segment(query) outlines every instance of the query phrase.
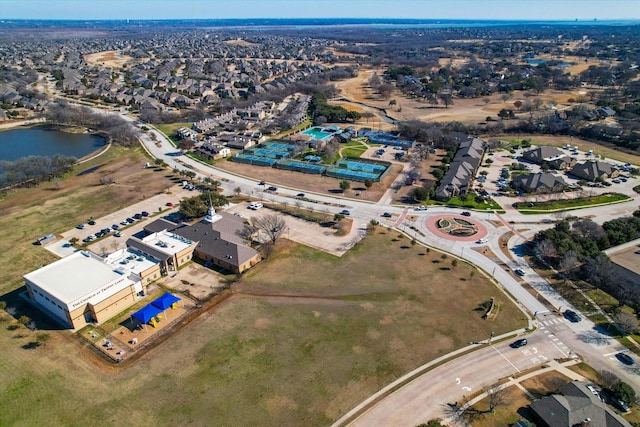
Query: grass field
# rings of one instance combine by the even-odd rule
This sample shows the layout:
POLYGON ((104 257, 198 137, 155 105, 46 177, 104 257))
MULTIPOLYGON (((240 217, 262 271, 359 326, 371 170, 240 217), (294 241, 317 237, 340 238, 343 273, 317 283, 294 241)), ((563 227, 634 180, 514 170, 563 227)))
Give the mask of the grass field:
POLYGON ((35 268, 53 261, 56 257, 42 248, 33 244, 36 238, 49 233, 59 233, 74 227, 78 223, 86 222, 89 217, 98 217, 160 192, 167 188, 171 183, 162 172, 156 172, 152 169, 145 169, 144 165, 148 160, 139 148, 131 149, 113 145, 109 150, 93 160, 76 166, 72 172, 59 181, 44 183, 36 188, 18 189, 7 194, 0 202, 0 227, 3 231, 3 236, 0 240, 0 250, 3 255, 0 259, 0 294, 4 294, 22 285, 22 276, 35 268), (113 178, 114 184, 105 185, 101 184, 101 178, 113 178))
POLYGON ((572 199, 564 199, 539 202, 521 202, 512 204, 521 214, 532 214, 544 212, 552 212, 562 210, 578 209, 587 207, 626 201, 631 200, 631 198, 623 194, 611 193, 604 194, 591 197, 584 197, 572 199))
POLYGON ((233 290, 234 296, 198 319, 128 367, 107 367, 70 333, 51 331, 52 339, 46 345, 30 350, 22 349, 35 335, 23 327, 13 331, 0 327, 0 346, 4 349, 0 370, 0 386, 5 391, 0 404, 0 425, 186 425, 326 425, 389 382, 425 362, 495 331, 496 335, 526 325, 524 315, 482 277, 462 262, 453 268, 450 260, 381 228, 377 234, 369 236, 341 259, 284 240, 273 257, 251 270, 233 290), (480 305, 492 296, 498 297, 499 311, 495 320, 482 320, 480 305))

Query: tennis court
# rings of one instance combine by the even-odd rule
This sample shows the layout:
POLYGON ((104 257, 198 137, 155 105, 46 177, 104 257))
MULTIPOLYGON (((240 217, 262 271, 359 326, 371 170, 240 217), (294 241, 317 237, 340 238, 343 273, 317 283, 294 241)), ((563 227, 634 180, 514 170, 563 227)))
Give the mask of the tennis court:
POLYGON ((272 166, 276 163, 277 159, 252 155, 250 154, 239 153, 230 158, 232 161, 254 165, 261 166, 272 166))
POLYGON ((327 175, 332 177, 357 181, 365 181, 366 179, 370 179, 375 182, 379 182, 382 178, 391 168, 391 164, 386 162, 380 162, 349 159, 342 159, 332 168, 327 171, 327 175))
POLYGON ((298 172, 314 174, 322 174, 326 171, 326 167, 321 165, 305 162, 293 160, 282 160, 276 163, 275 167, 279 169, 289 170, 298 172))
POLYGON ((406 140, 401 139, 397 133, 392 133, 376 131, 369 130, 363 129, 358 133, 362 136, 366 136, 370 142, 378 144, 400 147, 404 149, 408 149, 413 146, 414 142, 406 140))

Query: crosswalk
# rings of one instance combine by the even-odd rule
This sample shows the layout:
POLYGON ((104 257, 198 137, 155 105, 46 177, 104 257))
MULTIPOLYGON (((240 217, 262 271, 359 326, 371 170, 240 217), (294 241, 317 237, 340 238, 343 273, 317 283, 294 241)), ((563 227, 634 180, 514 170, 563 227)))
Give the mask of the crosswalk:
POLYGON ((567 322, 567 320, 563 318, 550 318, 552 319, 548 319, 539 321, 539 323, 546 326, 550 326, 560 324, 567 322))
POLYGON ((553 345, 563 353, 565 357, 578 358, 578 356, 570 350, 570 348, 566 345, 558 338, 554 335, 552 331, 546 328, 546 326, 549 326, 561 324, 567 322, 567 320, 562 318, 551 318, 540 321, 539 330, 545 333, 546 337, 552 341, 553 345))

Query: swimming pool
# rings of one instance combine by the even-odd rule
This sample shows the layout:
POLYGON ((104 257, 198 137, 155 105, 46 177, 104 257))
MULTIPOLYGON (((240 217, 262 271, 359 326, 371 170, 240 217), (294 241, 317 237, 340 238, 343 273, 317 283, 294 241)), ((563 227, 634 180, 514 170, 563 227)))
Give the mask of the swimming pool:
POLYGON ((335 132, 328 132, 324 129, 319 127, 312 127, 300 133, 307 136, 311 136, 313 139, 317 139, 322 140, 331 136, 335 134, 335 132))

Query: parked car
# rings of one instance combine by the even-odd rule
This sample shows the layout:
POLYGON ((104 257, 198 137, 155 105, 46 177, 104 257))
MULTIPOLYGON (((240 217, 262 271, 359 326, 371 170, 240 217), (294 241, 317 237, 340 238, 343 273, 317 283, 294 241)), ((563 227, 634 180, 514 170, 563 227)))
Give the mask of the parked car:
POLYGON ((90 219, 87 223, 90 225, 95 225, 96 223, 95 221, 91 219, 91 221, 90 219))
POLYGON ((143 216, 141 217, 148 217, 149 215, 150 214, 146 211, 142 211, 140 214, 143 216))
POLYGON ((137 220, 138 220, 142 219, 142 215, 139 213, 135 213, 137 214, 134 214, 133 218, 137 220))
POLYGON ((305 193, 298 193, 296 197, 299 198, 304 198, 306 196, 305 193))
POLYGON ((512 343, 511 346, 513 348, 519 348, 523 346, 526 346, 528 343, 527 339, 523 338, 512 343))
POLYGON ((525 276, 526 273, 523 270, 518 268, 519 269, 515 269, 514 272, 517 275, 523 277, 521 276, 525 276))
POLYGON ((427 209, 427 207, 423 205, 419 206, 413 209, 416 211, 426 211, 427 209))
POLYGON ((135 222, 136 221, 132 218, 130 217, 126 219, 127 223, 131 224, 135 222))
POLYGON ((175 206, 174 205, 172 202, 168 202, 167 201, 166 206, 171 207, 175 206))
POLYGON ((252 202, 248 207, 248 209, 255 210, 257 210, 263 207, 263 204, 259 202, 252 202))
POLYGON ((243 214, 239 212, 236 212, 232 215, 242 218, 244 218, 244 215, 243 214))
POLYGON ((126 220, 124 220, 120 222, 120 225, 125 226, 126 226, 130 223, 126 220))
POLYGON ((341 211, 340 214, 345 215, 350 215, 350 211, 345 209, 341 211))
POLYGON ((620 352, 615 355, 618 360, 627 365, 633 365, 635 362, 633 358, 627 354, 625 353, 620 352))
POLYGON ((117 233, 114 233, 114 237, 120 237, 123 235, 119 232, 115 232, 117 233))
POLYGON ((595 389, 595 387, 591 385, 587 385, 587 389, 594 395, 599 398, 600 398, 599 392, 595 389))
POLYGON ((76 227, 76 228, 81 230, 85 228, 84 224, 78 224, 76 227))
POLYGON ((381 215, 386 218, 391 218, 392 216, 392 214, 388 212, 386 212, 381 215))
POLYGON ((581 321, 582 320, 580 315, 574 311, 570 310, 566 310, 564 313, 564 316, 569 320, 572 322, 576 323, 581 321))
POLYGON ((630 407, 623 401, 617 398, 613 398, 612 400, 611 398, 611 403, 617 408, 625 413, 629 412, 630 411, 630 407))
POLYGON ((471 216, 471 213, 467 211, 463 211, 461 214, 462 216, 466 216, 467 217, 471 216))
POLYGON ((114 230, 119 230, 119 228, 120 228, 118 224, 114 224, 110 227, 114 230))

